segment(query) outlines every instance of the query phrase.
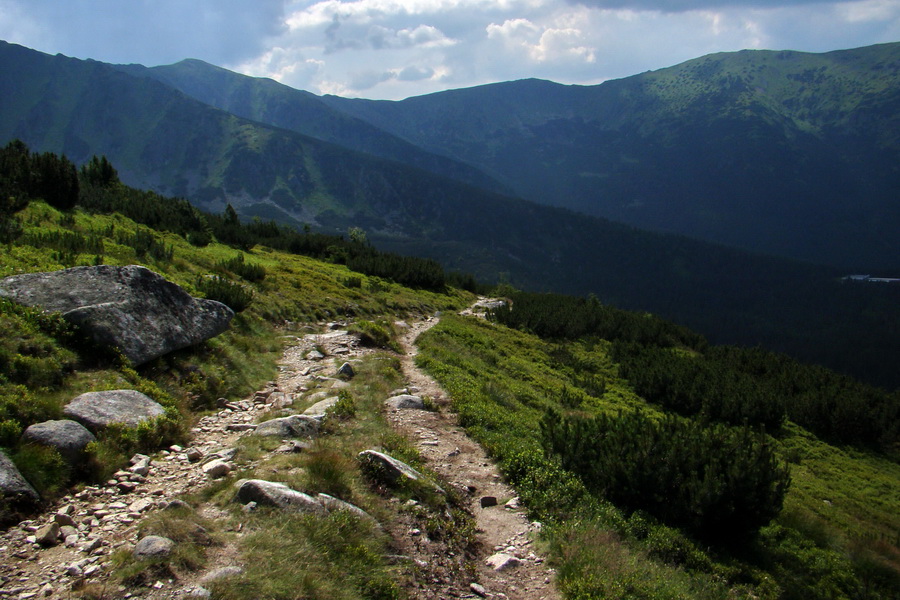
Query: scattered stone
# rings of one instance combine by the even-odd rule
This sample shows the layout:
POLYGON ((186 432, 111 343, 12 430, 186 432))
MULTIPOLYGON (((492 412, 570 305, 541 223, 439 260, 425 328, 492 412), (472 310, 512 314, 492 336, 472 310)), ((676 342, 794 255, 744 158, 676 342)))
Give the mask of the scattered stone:
POLYGON ((169 556, 174 548, 174 543, 171 539, 160 536, 150 535, 141 539, 135 546, 133 552, 133 556, 137 559, 163 558, 169 556))
POLYGON ((0 280, 0 295, 24 305, 41 307, 45 310, 62 312, 65 319, 78 325, 101 345, 118 348, 136 366, 173 351, 193 345, 220 334, 227 329, 235 313, 221 302, 194 298, 177 285, 144 267, 133 265, 124 267, 101 265, 89 267, 78 267, 53 272, 16 275, 0 280))
POLYGON ((180 499, 174 499, 167 503, 164 510, 190 509, 192 508, 188 503, 180 499))
POLYGON ((349 362, 345 362, 338 370, 338 375, 340 375, 348 378, 352 378, 355 376, 355 372, 352 366, 349 362))
POLYGON ((227 566, 211 571, 199 579, 199 583, 203 586, 205 586, 223 579, 240 575, 243 573, 243 568, 239 566, 227 566))
POLYGON ((520 501, 519 497, 514 497, 505 503, 505 508, 512 510, 518 510, 520 507, 520 501))
POLYGON ((275 436, 284 438, 299 437, 315 437, 318 433, 320 425, 320 420, 308 415, 293 415, 274 419, 259 424, 256 428, 255 435, 268 436, 275 436))
POLYGON ((199 586, 192 589, 188 595, 188 597, 201 598, 211 598, 211 591, 201 586, 199 586))
POLYGON ((486 559, 485 564, 497 572, 513 568, 521 564, 521 560, 509 554, 503 553, 497 553, 486 559))
POLYGON ((419 482, 439 493, 444 494, 444 490, 434 483, 429 481, 419 472, 408 465, 386 454, 373 450, 366 450, 359 453, 358 458, 362 464, 368 466, 372 474, 382 478, 392 485, 404 480, 419 482))
POLYGON ((53 516, 54 520, 60 527, 69 526, 74 526, 75 522, 71 515, 63 512, 58 512, 53 516))
POLYGON ((319 493, 316 498, 328 512, 341 511, 346 511, 362 519, 377 525, 377 521, 370 514, 358 507, 352 504, 326 494, 319 493))
POLYGON ((317 402, 305 410, 302 414, 304 415, 316 417, 317 416, 324 416, 327 410, 335 405, 339 400, 339 396, 332 396, 317 402))
POLYGON ((481 597, 487 597, 487 593, 484 587, 476 582, 472 582, 469 587, 472 592, 481 597))
POLYGON ((203 457, 203 452, 196 448, 189 448, 186 453, 186 457, 189 462, 194 463, 200 461, 203 457))
POLYGON ((418 396, 407 394, 403 394, 391 397, 387 399, 386 404, 389 408, 397 410, 406 409, 425 410, 424 402, 422 398, 418 396))
POLYGON ((97 392, 89 392, 78 396, 68 403, 63 410, 64 414, 94 431, 100 431, 112 423, 122 423, 133 428, 143 421, 156 418, 165 415, 165 410, 162 406, 143 394, 135 390, 112 390, 97 392))
POLYGON ((96 441, 95 436, 81 424, 72 420, 53 420, 31 425, 24 432, 22 436, 23 440, 50 447, 56 449, 65 461, 71 465, 77 464, 83 461, 85 457, 85 448, 90 443, 96 441))
POLYGON ((225 426, 227 431, 239 432, 252 431, 256 430, 258 427, 257 425, 248 423, 233 423, 225 426))
POLYGON ((128 513, 141 513, 146 511, 150 509, 154 504, 154 502, 146 498, 141 499, 137 500, 128 506, 128 513))
POLYGON ((482 508, 486 508, 491 507, 498 505, 498 501, 496 497, 492 496, 483 496, 480 500, 480 504, 482 508))
POLYGON ((260 480, 243 480, 238 482, 237 499, 243 504, 254 502, 262 506, 274 506, 286 510, 326 515, 326 510, 322 504, 314 498, 308 495, 290 488, 283 483, 260 480))
POLYGON ((202 471, 212 478, 219 478, 228 475, 232 470, 232 466, 228 463, 220 459, 216 459, 203 465, 202 471))
POLYGON ((324 359, 325 355, 320 352, 316 350, 311 350, 313 351, 308 352, 305 357, 307 360, 311 360, 316 361, 324 359))
POLYGON ((55 522, 51 522, 51 523, 39 528, 35 533, 35 543, 45 547, 48 547, 57 545, 59 541, 60 528, 59 524, 55 522))

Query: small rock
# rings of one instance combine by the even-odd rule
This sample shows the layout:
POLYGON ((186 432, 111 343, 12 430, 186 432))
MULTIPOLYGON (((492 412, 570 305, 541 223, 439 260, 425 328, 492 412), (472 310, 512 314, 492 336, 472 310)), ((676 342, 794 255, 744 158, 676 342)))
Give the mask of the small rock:
POLYGON ((494 570, 499 572, 508 569, 513 568, 521 564, 521 560, 514 556, 504 553, 497 553, 486 559, 485 564, 494 570))
POLYGON ((35 533, 35 543, 45 547, 54 546, 58 544, 60 531, 59 523, 53 522, 40 528, 35 533))
POLYGON ((402 394, 400 395, 391 397, 387 399, 386 403, 388 407, 397 410, 407 409, 422 410, 424 409, 424 400, 419 396, 407 394, 402 394))
POLYGON ((66 567, 65 574, 71 577, 82 577, 84 573, 81 567, 76 563, 72 563, 66 567))
POLYGON ((487 593, 484 587, 478 583, 472 582, 469 587, 472 592, 481 597, 486 597, 487 593))
POLYGON ((352 366, 349 362, 345 362, 338 370, 338 374, 350 378, 354 378, 355 372, 352 366))
POLYGON ((210 572, 199 579, 199 583, 204 586, 222 579, 239 575, 243 573, 243 568, 239 566, 226 566, 210 572))
POLYGON ((480 500, 480 504, 482 508, 492 507, 497 505, 498 501, 496 497, 492 496, 483 496, 480 500))
POLYGON ((214 478, 224 477, 230 473, 233 467, 228 463, 220 459, 216 459, 203 465, 202 469, 209 477, 214 478))
POLYGON ((149 535, 143 538, 136 544, 132 555, 137 559, 144 559, 165 557, 171 554, 175 544, 171 539, 160 536, 149 535))
POLYGON ((54 520, 58 525, 63 526, 74 526, 75 523, 71 515, 66 513, 61 512, 57 512, 54 516, 54 520))

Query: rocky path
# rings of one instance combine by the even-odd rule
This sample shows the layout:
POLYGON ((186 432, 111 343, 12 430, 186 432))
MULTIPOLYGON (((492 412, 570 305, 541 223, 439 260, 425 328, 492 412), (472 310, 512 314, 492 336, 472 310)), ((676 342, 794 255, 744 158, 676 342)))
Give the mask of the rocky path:
MULTIPOLYGON (((296 397, 314 387, 340 386, 329 364, 336 357, 356 358, 367 352, 342 328, 294 339, 285 351, 278 379, 251 397, 238 402, 224 403, 218 412, 201 418, 193 429, 190 447, 174 446, 151 457, 136 456, 131 466, 103 485, 90 486, 57 502, 46 515, 21 523, 0 534, 0 598, 72 598, 73 592, 88 584, 105 589, 106 598, 132 597, 127 589, 106 589, 108 574, 107 559, 118 547, 132 548, 137 542, 138 523, 150 512, 167 508, 180 494, 195 492, 233 469, 233 449, 239 437, 252 431, 261 414, 291 405, 296 397)), ((532 600, 557 597, 551 582, 552 573, 532 548, 531 535, 541 524, 528 522, 513 493, 480 447, 466 436, 448 411, 388 410, 389 421, 416 444, 429 467, 458 488, 467 490, 477 522, 480 551, 476 559, 478 580, 435 580, 433 589, 417 589, 411 598, 478 597, 532 600)), ((413 364, 416 337, 436 323, 435 319, 411 323, 401 339, 407 353, 402 359, 408 390, 444 404, 444 391, 413 364)), ((154 582, 144 598, 184 598, 197 593, 208 571, 233 564, 237 554, 233 547, 216 548, 206 572, 182 581, 163 580, 154 582)), ((417 558, 426 562, 439 558, 422 555, 417 558)), ((428 546, 419 546, 421 552, 428 553, 428 546)))
MULTIPOLYGON (((481 548, 477 562, 479 583, 468 587, 476 596, 522 600, 555 599, 559 597, 552 583, 553 573, 544 560, 533 548, 533 535, 541 527, 540 523, 529 521, 512 488, 505 484, 496 466, 477 443, 470 439, 456 421, 455 416, 446 409, 437 412, 410 410, 393 410, 388 413, 389 421, 416 443, 428 466, 453 485, 469 490, 481 548)), ((445 393, 433 379, 415 366, 415 339, 438 321, 432 319, 412 324, 400 340, 407 353, 402 357, 403 370, 411 391, 431 398, 439 407, 447 404, 445 393)))

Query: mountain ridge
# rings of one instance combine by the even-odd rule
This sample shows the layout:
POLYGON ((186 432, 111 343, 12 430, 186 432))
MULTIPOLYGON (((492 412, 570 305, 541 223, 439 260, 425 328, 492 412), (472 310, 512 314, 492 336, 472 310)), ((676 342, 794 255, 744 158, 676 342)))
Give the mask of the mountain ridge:
POLYGON ((485 190, 400 163, 243 118, 202 103, 156 80, 130 75, 113 66, 45 55, 3 44, 0 61, 16 64, 17 76, 0 78, 0 138, 20 137, 36 151, 65 152, 78 163, 95 154, 107 154, 126 183, 189 199, 201 208, 220 213, 229 202, 246 218, 274 219, 295 226, 308 223, 330 232, 361 226, 376 247, 437 259, 448 268, 466 270, 489 282, 501 278, 526 289, 596 296, 624 308, 651 311, 702 331, 715 342, 760 345, 840 368, 894 387, 896 377, 886 365, 900 350, 891 334, 898 316, 890 307, 891 290, 840 286, 842 270, 767 257, 667 234, 640 231, 634 227, 485 190))

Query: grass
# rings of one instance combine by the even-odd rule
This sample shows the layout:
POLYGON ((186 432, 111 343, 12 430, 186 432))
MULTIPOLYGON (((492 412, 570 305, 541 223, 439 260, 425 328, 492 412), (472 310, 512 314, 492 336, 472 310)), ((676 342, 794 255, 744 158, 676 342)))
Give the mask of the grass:
POLYGON ((751 545, 736 549, 708 547, 639 513, 629 514, 587 493, 580 481, 543 456, 539 420, 548 409, 583 415, 629 411, 639 406, 647 415, 661 414, 631 391, 627 382, 619 378, 605 343, 550 344, 527 334, 482 321, 449 315, 420 338, 417 362, 445 387, 466 431, 481 442, 497 460, 535 518, 549 523, 547 538, 561 588, 568 598, 889 598, 900 578, 897 533, 900 529, 900 465, 877 455, 829 446, 790 422, 777 442, 783 458, 793 462, 793 481, 782 515, 765 528, 751 545))
MULTIPOLYGON (((244 532, 239 542, 244 574, 212 585, 215 597, 231 599, 258 598, 355 598, 388 599, 405 597, 404 588, 415 574, 409 563, 392 564, 386 557, 397 553, 390 532, 400 520, 408 518, 402 502, 391 501, 397 493, 403 501, 411 491, 390 490, 370 480, 360 468, 355 456, 364 449, 378 448, 422 469, 417 453, 407 440, 395 434, 384 418, 382 406, 390 391, 402 385, 398 360, 388 355, 370 355, 356 367, 357 374, 342 392, 342 402, 353 405, 353 411, 341 410, 328 417, 321 436, 302 453, 274 454, 270 452, 280 441, 243 437, 237 459, 241 466, 257 465, 252 471, 243 471, 228 480, 233 483, 237 478, 254 476, 281 482, 311 495, 325 493, 358 506, 374 517, 383 526, 375 526, 341 511, 325 517, 283 513, 263 508, 246 515, 232 500, 234 492, 227 483, 217 483, 206 496, 231 513, 231 520, 243 522, 244 532)), ((444 498, 439 503, 422 493, 415 517, 424 531, 430 528, 463 556, 474 535, 468 515, 460 514, 458 507, 452 506, 453 520, 440 517, 448 508, 444 498)), ((310 401, 296 403, 297 413, 303 410, 310 401)))
POLYGON ((194 412, 211 409, 220 397, 232 400, 243 398, 274 378, 287 334, 302 323, 358 317, 388 324, 392 319, 458 308, 467 303, 472 295, 452 290, 445 294, 411 290, 387 281, 350 272, 347 268, 258 246, 243 254, 216 242, 198 249, 179 236, 138 225, 120 215, 92 215, 78 211, 64 213, 36 200, 18 214, 24 233, 16 243, 3 247, 0 277, 92 264, 143 264, 196 295, 202 296, 197 283, 214 274, 253 293, 249 305, 234 318, 228 331, 204 343, 167 355, 133 370, 115 354, 94 348, 60 318, 0 300, 0 445, 15 456, 49 498, 71 481, 61 471, 42 467, 54 461, 46 457, 38 459, 33 451, 19 449, 19 435, 29 424, 60 417, 62 408, 72 397, 85 392, 127 387, 143 391, 167 407, 167 419, 140 431, 113 431, 101 436, 94 450, 93 472, 81 475, 101 481, 133 453, 183 441, 194 412), (352 277, 360 279, 360 288, 348 288, 343 282, 352 277), (139 239, 138 249, 128 245, 139 239))

